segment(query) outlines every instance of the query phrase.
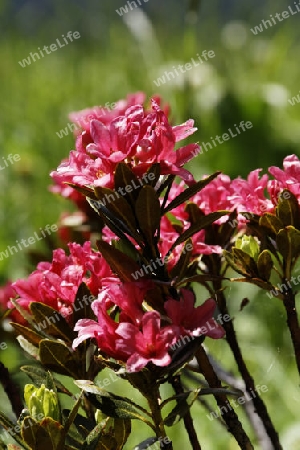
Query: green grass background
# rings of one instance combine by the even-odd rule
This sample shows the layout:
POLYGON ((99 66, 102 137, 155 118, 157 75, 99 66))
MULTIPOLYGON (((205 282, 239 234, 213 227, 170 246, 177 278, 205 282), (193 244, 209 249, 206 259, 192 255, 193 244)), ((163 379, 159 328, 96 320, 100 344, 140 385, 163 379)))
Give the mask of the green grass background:
MULTIPOLYGON (((203 1, 198 15, 188 11, 188 2, 162 2, 151 0, 145 6, 147 22, 139 26, 139 19, 130 12, 124 21, 114 10, 125 4, 121 1, 102 2, 24 2, 22 7, 14 9, 8 1, 0 1, 0 87, 1 97, 0 120, 0 161, 11 153, 21 155, 21 160, 0 172, 0 252, 21 239, 27 239, 41 228, 55 223, 62 211, 73 209, 71 205, 49 192, 47 188, 51 182, 49 174, 74 147, 72 134, 61 139, 55 133, 68 125, 68 112, 91 106, 114 102, 132 92, 143 90, 149 95, 160 94, 171 105, 173 121, 178 123, 194 117, 198 131, 191 140, 206 142, 244 120, 253 122, 252 129, 197 157, 189 167, 197 177, 219 170, 232 176, 245 175, 259 166, 265 170, 272 165, 280 165, 286 155, 299 152, 300 128, 300 105, 291 106, 287 100, 299 92, 299 32, 297 28, 297 15, 254 37, 249 29, 284 8, 279 2, 251 3, 203 1), (174 65, 185 64, 204 50, 213 50, 217 56, 208 62, 157 88, 153 81, 174 65), (49 45, 70 30, 80 32, 80 39, 23 69, 18 62, 45 45, 49 45)), ((250 286, 228 286, 231 315, 235 317, 235 323, 247 363, 252 371, 256 384, 266 384, 269 390, 263 395, 271 416, 279 430, 285 450, 300 449, 299 420, 300 395, 289 335, 286 330, 284 310, 279 300, 269 298, 250 286), (246 296, 252 301, 243 311, 239 310, 241 299, 246 296)), ((205 450, 233 450, 238 447, 216 421, 209 421, 201 404, 194 404, 193 413, 200 442, 205 450)), ((25 251, 0 261, 0 282, 25 276, 30 269, 25 251)), ((0 340, 8 343, 8 350, 1 352, 0 356, 20 383, 28 382, 19 374, 19 367, 28 361, 9 336, 1 331, 0 340)), ((206 340, 207 346, 226 369, 237 374, 235 365, 225 343, 206 340)), ((170 433, 176 449, 187 448, 187 438, 182 425, 178 423, 170 433)), ((128 450, 150 435, 140 424, 134 424, 134 431, 127 446, 128 450)), ((124 393, 124 386, 119 381, 110 387, 115 392, 124 393)), ((9 410, 5 395, 0 393, 5 409, 9 410)), ((127 386, 126 395, 136 398, 127 386)), ((236 412, 244 419, 241 406, 236 412)), ((170 388, 165 388, 164 395, 171 394, 170 388)), ((43 248, 43 243, 38 241, 36 248, 43 248)), ((205 297, 200 291, 199 299, 204 301, 205 297)))

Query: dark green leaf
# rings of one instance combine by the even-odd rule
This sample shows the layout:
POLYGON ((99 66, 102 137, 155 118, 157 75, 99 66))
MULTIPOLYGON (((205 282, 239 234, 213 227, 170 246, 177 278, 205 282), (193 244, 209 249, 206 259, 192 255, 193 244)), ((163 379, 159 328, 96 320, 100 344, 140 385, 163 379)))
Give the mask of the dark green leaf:
POLYGON ((128 256, 110 245, 104 241, 97 241, 97 246, 99 250, 111 268, 114 273, 116 273, 123 282, 130 282, 134 281, 132 274, 135 274, 135 272, 140 270, 140 266, 132 259, 128 256))
POLYGON ((173 268, 170 273, 171 279, 177 277, 179 281, 185 274, 189 264, 190 264, 191 260, 191 256, 193 251, 193 246, 192 241, 193 240, 189 239, 185 245, 178 261, 173 268))
POLYGON ((125 397, 120 397, 97 386, 91 382, 87 380, 74 380, 74 383, 81 389, 88 393, 89 399, 95 406, 105 414, 110 417, 124 419, 137 419, 142 421, 150 426, 152 426, 142 413, 141 408, 129 399, 125 397))
POLYGON ((164 420, 164 424, 169 427, 174 425, 180 421, 185 415, 189 410, 197 398, 201 390, 200 388, 194 390, 183 396, 177 400, 177 404, 167 417, 164 420))
POLYGON ((40 336, 40 335, 33 331, 31 329, 19 324, 10 322, 12 326, 17 332, 17 333, 23 336, 32 344, 38 347, 40 340, 44 338, 40 336))
POLYGON ((284 228, 284 226, 280 219, 274 215, 270 213, 264 213, 261 217, 259 221, 259 225, 266 228, 276 235, 279 231, 280 229, 284 228))
POLYGON ((68 183, 65 184, 67 184, 74 189, 86 197, 88 197, 94 200, 97 200, 97 198, 94 192, 94 189, 86 186, 86 187, 79 186, 75 184, 66 182, 68 183))
POLYGON ((64 450, 64 431, 62 425, 55 421, 49 417, 45 418, 40 422, 36 422, 30 417, 26 417, 22 424, 22 434, 23 438, 28 444, 32 450, 39 450, 43 449, 52 450, 64 450))
POLYGON ((50 370, 52 370, 63 375, 68 375, 74 378, 80 378, 78 361, 74 358, 75 354, 68 347, 62 343, 53 341, 51 340, 45 339, 41 341, 39 349, 39 354, 41 363, 50 370))
POLYGON ((281 229, 278 233, 276 239, 277 246, 279 251, 283 257, 285 261, 291 261, 292 248, 289 234, 287 230, 285 229, 281 229))
POLYGON ((265 250, 259 255, 257 263, 258 273, 260 277, 264 280, 269 281, 269 280, 273 266, 273 262, 270 251, 269 250, 265 250))
POLYGON ((114 437, 118 446, 114 449, 117 450, 122 450, 131 432, 131 420, 127 419, 123 419, 115 418, 114 421, 114 437))
POLYGON ((167 205, 163 212, 163 214, 173 209, 186 201, 196 194, 196 193, 200 191, 215 178, 222 172, 217 172, 204 179, 197 182, 180 194, 172 201, 167 205))
POLYGON ((133 207, 138 196, 139 191, 141 188, 137 177, 133 172, 128 166, 127 164, 121 162, 117 164, 117 165, 114 177, 115 186, 115 190, 118 191, 118 189, 125 190, 126 196, 130 202, 133 207))
POLYGON ((34 319, 36 323, 36 329, 45 331, 52 336, 61 338, 71 343, 75 339, 76 335, 67 322, 63 316, 57 311, 49 306, 39 302, 32 302, 30 305, 30 309, 33 315, 34 319))
POLYGON ((94 319, 94 314, 91 308, 91 304, 94 298, 86 284, 82 282, 79 287, 77 291, 73 307, 73 324, 75 325, 78 320, 85 318, 90 319, 94 319))
MULTIPOLYGON (((39 387, 43 384, 45 384, 45 380, 47 375, 47 371, 39 367, 30 365, 32 366, 23 366, 22 365, 21 370, 28 375, 36 386, 39 387)), ((55 385, 58 392, 64 393, 68 395, 72 396, 72 393, 58 380, 54 378, 55 385)))
POLYGON ((135 211, 136 215, 139 225, 140 230, 142 231, 146 239, 149 243, 153 243, 153 238, 156 232, 159 227, 161 217, 160 204, 157 194, 153 187, 149 186, 144 186, 141 190, 135 205, 135 211))
POLYGON ((24 443, 20 433, 18 424, 13 423, 13 422, 2 413, 0 411, 0 425, 9 433, 10 433, 13 438, 21 445, 27 450, 32 450, 28 446, 28 445, 24 443))
POLYGON ((198 223, 190 226, 190 228, 183 232, 176 240, 170 249, 168 253, 169 255, 173 249, 178 245, 185 241, 201 230, 207 227, 217 220, 221 217, 229 213, 228 211, 218 211, 209 214, 201 218, 198 223))
POLYGON ((291 226, 287 226, 289 227, 286 227, 289 237, 291 244, 291 254, 292 258, 296 258, 297 259, 300 255, 300 231, 291 226))
POLYGON ((284 226, 291 225, 298 229, 300 228, 300 210, 297 198, 289 191, 286 188, 280 195, 279 202, 276 208, 276 213, 279 218, 282 222, 284 226))
POLYGON ((135 218, 132 209, 127 201, 115 191, 107 188, 99 187, 95 187, 95 193, 100 202, 103 202, 106 209, 103 209, 103 214, 107 216, 107 209, 110 213, 107 217, 114 222, 116 226, 120 226, 122 224, 121 228, 123 232, 127 232, 131 236, 139 243, 141 242, 141 239, 137 232, 137 226, 135 218))

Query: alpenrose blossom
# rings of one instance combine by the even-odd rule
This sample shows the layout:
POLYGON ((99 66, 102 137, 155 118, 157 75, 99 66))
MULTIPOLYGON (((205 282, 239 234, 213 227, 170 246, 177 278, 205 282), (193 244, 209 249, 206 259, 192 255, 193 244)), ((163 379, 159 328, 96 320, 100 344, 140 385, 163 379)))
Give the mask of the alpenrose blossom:
POLYGON ((205 303, 195 308, 195 298, 194 293, 186 289, 181 290, 182 295, 180 301, 170 299, 165 302, 164 307, 167 313, 168 317, 172 320, 172 324, 179 328, 179 335, 185 335, 200 336, 205 329, 205 335, 215 339, 218 339, 223 337, 225 333, 224 329, 216 322, 213 316, 216 307, 216 303, 212 298, 205 301, 205 303))
MULTIPOLYGON (((97 296, 103 286, 103 279, 114 278, 109 266, 100 253, 92 250, 90 242, 85 242, 82 246, 76 243, 69 243, 70 256, 66 255, 65 251, 61 249, 54 250, 52 262, 41 262, 37 265, 37 269, 25 279, 19 279, 11 285, 19 297, 17 301, 25 310, 29 310, 29 304, 32 302, 40 302, 45 304, 60 312, 68 320, 72 320, 72 306, 74 302, 78 288, 82 282, 85 282, 93 295, 97 296)), ((12 302, 8 302, 8 307, 13 308, 12 302)))
POLYGON ((182 299, 180 301, 169 299, 165 304, 166 315, 162 318, 157 311, 144 311, 143 306, 143 298, 147 290, 153 286, 147 280, 139 282, 112 284, 107 283, 105 287, 91 306, 97 320, 87 319, 80 319, 73 330, 78 331, 78 337, 72 342, 75 349, 79 344, 87 339, 94 339, 98 346, 99 350, 108 356, 126 363, 126 367, 129 372, 135 372, 140 370, 150 362, 158 366, 166 366, 172 361, 169 352, 182 334, 198 336, 203 334, 216 339, 224 336, 224 329, 212 318, 216 305, 213 299, 208 300, 201 306, 194 308, 194 297, 190 291, 181 290, 182 299), (116 304, 121 311, 116 322, 110 315, 110 310, 116 304))
POLYGON ((76 140, 76 151, 71 151, 68 160, 63 161, 56 171, 51 172, 51 176, 58 187, 55 190, 65 196, 70 195, 69 186, 65 192, 64 188, 66 182, 83 186, 90 185, 114 188, 114 175, 116 167, 119 162, 126 162, 137 176, 142 176, 153 163, 160 163, 161 175, 175 174, 179 176, 189 185, 195 182, 191 173, 182 167, 195 155, 198 144, 190 144, 175 150, 175 145, 196 131, 193 120, 189 120, 180 126, 170 126, 167 117, 156 102, 152 98, 152 113, 146 113, 142 105, 136 105, 127 109, 124 115, 117 117, 107 124, 95 119, 91 120, 89 132, 84 131, 76 140))
POLYGON ((300 205, 300 161, 297 155, 289 155, 284 159, 283 164, 283 170, 275 166, 269 167, 269 171, 275 179, 268 182, 268 191, 274 204, 277 204, 280 193, 283 189, 287 189, 293 193, 297 198, 300 205))

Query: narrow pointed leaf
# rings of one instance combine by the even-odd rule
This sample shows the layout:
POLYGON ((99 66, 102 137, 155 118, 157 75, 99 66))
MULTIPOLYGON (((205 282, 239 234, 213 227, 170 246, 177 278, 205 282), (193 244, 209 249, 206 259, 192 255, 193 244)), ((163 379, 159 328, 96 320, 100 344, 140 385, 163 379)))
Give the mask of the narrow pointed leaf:
POLYGON ((110 245, 104 241, 97 241, 97 246, 99 250, 102 254, 105 259, 110 266, 113 272, 117 274, 122 281, 127 282, 134 281, 132 274, 140 270, 140 266, 132 259, 128 256, 110 245))
POLYGON ((217 172, 204 179, 197 182, 180 194, 172 201, 167 205, 163 212, 164 214, 169 211, 170 211, 181 204, 188 200, 198 192, 200 191, 215 178, 222 172, 217 172))
POLYGON ((270 251, 268 250, 264 250, 259 256, 258 258, 257 265, 259 276, 264 280, 269 281, 269 280, 274 263, 273 262, 270 251))
POLYGON ((281 193, 279 202, 276 208, 276 213, 278 217, 282 222, 285 227, 291 225, 299 229, 300 227, 300 210, 297 198, 289 191, 286 189, 281 193), (284 197, 287 196, 287 198, 284 197))
POLYGON ((78 372, 80 368, 77 361, 74 359, 74 355, 67 346, 59 342, 52 341, 47 339, 41 340, 39 351, 39 355, 41 363, 50 370, 54 370, 53 371, 63 375, 68 375, 74 378, 78 378, 79 373, 78 372))
POLYGON ((121 419, 115 418, 114 421, 114 437, 116 441, 117 445, 116 449, 114 450, 122 450, 131 432, 131 420, 127 419, 121 419))
POLYGON ((94 189, 86 186, 86 187, 79 186, 75 184, 67 182, 66 184, 67 184, 74 189, 86 197, 88 197, 94 200, 97 200, 97 198, 94 192, 94 189))
POLYGON ((185 415, 189 410, 197 398, 201 389, 199 388, 189 393, 187 397, 183 396, 182 398, 178 399, 177 404, 167 417, 164 420, 164 424, 169 427, 174 425, 180 421, 185 415))
POLYGON ((39 342, 44 338, 38 334, 25 326, 16 323, 10 322, 11 326, 14 328, 17 333, 23 336, 32 344, 36 346, 38 346, 39 342))
POLYGON ((135 205, 135 211, 138 222, 140 229, 143 233, 149 243, 153 242, 154 235, 159 227, 161 217, 161 213, 159 200, 156 192, 153 187, 149 186, 144 186, 141 190, 135 205))
POLYGON ((208 226, 210 225, 221 217, 229 213, 229 211, 218 211, 209 214, 203 217, 197 224, 191 225, 191 227, 182 233, 177 239, 172 246, 168 253, 168 254, 178 245, 185 241, 196 233, 208 226))
POLYGON ((274 215, 270 213, 264 213, 261 217, 259 221, 259 225, 264 227, 271 231, 272 233, 276 235, 284 226, 282 222, 279 218, 274 215))
POLYGON ((30 305, 30 309, 37 325, 39 327, 45 331, 49 334, 53 336, 61 338, 71 343, 76 336, 73 330, 71 329, 66 320, 58 311, 54 309, 49 306, 39 302, 32 302, 30 305))
MULTIPOLYGON (((39 387, 43 384, 45 384, 45 380, 47 373, 47 371, 42 368, 35 366, 31 365, 29 366, 25 365, 27 366, 22 366, 21 369, 26 375, 30 377, 34 384, 38 387, 39 387)), ((60 381, 55 378, 54 379, 55 385, 58 392, 64 393, 71 396, 73 395, 60 381)))

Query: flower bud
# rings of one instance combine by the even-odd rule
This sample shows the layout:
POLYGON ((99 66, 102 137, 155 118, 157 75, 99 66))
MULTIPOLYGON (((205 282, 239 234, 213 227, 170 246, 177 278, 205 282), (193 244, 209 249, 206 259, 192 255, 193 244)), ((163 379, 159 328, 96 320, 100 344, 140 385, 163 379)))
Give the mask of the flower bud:
POLYGON ((244 252, 250 256, 256 261, 260 252, 260 247, 258 241, 252 236, 243 235, 242 237, 237 238, 235 245, 236 248, 240 249, 244 252))
POLYGON ((25 401, 30 412, 31 417, 38 421, 42 420, 45 417, 50 417, 58 422, 60 419, 60 412, 59 403, 57 395, 54 391, 47 389, 43 383, 40 388, 38 388, 31 384, 26 384, 24 390, 24 395, 25 401))

